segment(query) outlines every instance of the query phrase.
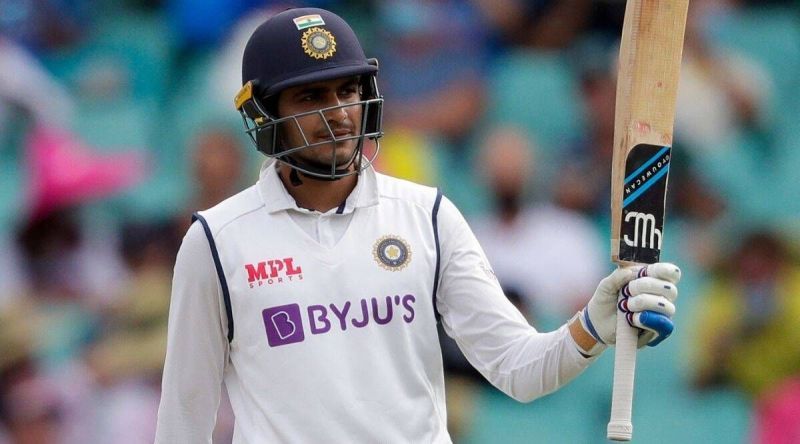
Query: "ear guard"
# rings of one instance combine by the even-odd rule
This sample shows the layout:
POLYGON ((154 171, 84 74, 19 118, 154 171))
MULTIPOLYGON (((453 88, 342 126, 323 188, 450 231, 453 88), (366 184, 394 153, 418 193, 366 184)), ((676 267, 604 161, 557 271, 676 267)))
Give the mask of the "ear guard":
POLYGON ((237 110, 241 113, 248 136, 252 139, 258 150, 269 156, 273 156, 278 153, 275 152, 277 133, 275 125, 267 125, 276 120, 269 115, 259 99, 254 95, 254 90, 257 90, 257 80, 251 80, 246 83, 236 95, 234 101, 237 110))

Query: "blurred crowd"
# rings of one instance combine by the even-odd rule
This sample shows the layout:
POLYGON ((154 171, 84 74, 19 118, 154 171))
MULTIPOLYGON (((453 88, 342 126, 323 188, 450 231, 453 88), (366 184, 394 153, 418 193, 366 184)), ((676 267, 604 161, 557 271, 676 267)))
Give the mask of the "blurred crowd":
MULTIPOLYGON (((368 55, 380 59, 379 85, 386 101, 380 171, 441 188, 467 216, 507 294, 536 327, 545 331, 561 324, 588 301, 597 283, 611 268, 608 252, 611 147, 614 127, 615 61, 625 2, 620 0, 314 0, 304 2, 255 0, 0 0, 0 283, 0 443, 152 443, 160 388, 173 262, 193 211, 212 206, 256 180, 260 159, 243 132, 232 99, 240 85, 240 57, 247 37, 266 16, 292 5, 326 7, 345 17, 359 33, 368 55)), ((800 14, 796 1, 691 0, 679 91, 663 257, 684 269, 675 337, 655 350, 640 353, 634 421, 647 442, 713 442, 800 443, 800 179, 800 14)), ((456 442, 598 442, 606 426, 613 360, 607 355, 569 388, 526 406, 501 397, 477 377, 451 341, 443 337, 451 431, 456 442)), ((214 442, 230 442, 233 417, 223 402, 214 442)))

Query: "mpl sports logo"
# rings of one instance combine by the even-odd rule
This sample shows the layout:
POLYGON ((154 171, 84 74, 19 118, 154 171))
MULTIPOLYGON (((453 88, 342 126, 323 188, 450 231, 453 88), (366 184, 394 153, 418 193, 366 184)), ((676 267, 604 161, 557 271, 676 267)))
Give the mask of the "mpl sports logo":
POLYGON ((309 305, 303 309, 297 303, 264 308, 262 315, 266 331, 267 341, 270 347, 275 347, 302 342, 306 339, 307 332, 313 335, 321 335, 336 331, 345 332, 349 329, 360 329, 372 324, 380 326, 395 322, 403 322, 410 324, 415 318, 414 306, 416 299, 414 295, 408 294, 402 296, 397 295, 380 298, 363 298, 355 302, 351 302, 309 305))
POLYGON ((290 257, 281 259, 273 259, 252 264, 245 264, 245 268, 248 276, 248 283, 250 288, 259 287, 265 285, 281 284, 288 282, 298 281, 303 279, 302 268, 294 263, 294 259, 290 257))

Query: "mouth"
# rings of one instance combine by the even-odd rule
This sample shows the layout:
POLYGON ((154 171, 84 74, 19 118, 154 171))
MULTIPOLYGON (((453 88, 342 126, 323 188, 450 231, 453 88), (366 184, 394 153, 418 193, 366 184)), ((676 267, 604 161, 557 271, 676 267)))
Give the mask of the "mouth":
POLYGON ((326 131, 322 133, 317 134, 316 137, 317 141, 321 142, 338 140, 344 138, 349 137, 354 135, 353 129, 343 128, 337 128, 332 131, 332 137, 330 132, 326 131))
POLYGON ((347 137, 353 135, 353 131, 349 129, 338 129, 333 131, 334 137, 338 139, 341 138, 347 137))

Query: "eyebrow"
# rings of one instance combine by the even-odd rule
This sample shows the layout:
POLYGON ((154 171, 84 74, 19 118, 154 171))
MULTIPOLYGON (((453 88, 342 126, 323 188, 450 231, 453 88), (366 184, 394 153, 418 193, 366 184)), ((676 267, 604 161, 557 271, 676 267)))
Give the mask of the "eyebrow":
MULTIPOLYGON (((327 86, 317 86, 311 85, 297 91, 294 95, 292 96, 296 98, 303 95, 308 94, 319 94, 324 92, 331 88, 327 86)), ((358 79, 359 78, 355 77, 337 86, 336 89, 352 86, 358 84, 358 79)))

